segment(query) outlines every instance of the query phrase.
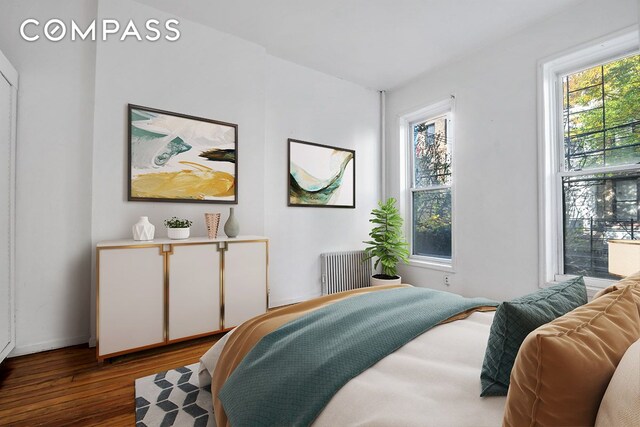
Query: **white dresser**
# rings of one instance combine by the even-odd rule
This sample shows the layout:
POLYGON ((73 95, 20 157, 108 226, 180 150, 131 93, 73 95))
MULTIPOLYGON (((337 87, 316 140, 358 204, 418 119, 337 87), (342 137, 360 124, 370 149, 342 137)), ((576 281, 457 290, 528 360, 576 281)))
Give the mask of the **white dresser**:
POLYGON ((266 312, 268 305, 268 239, 261 236, 241 236, 234 238, 209 239, 196 237, 183 240, 157 239, 151 241, 116 240, 97 243, 97 270, 97 355, 99 360, 131 352, 216 333, 231 329, 247 319, 266 312))

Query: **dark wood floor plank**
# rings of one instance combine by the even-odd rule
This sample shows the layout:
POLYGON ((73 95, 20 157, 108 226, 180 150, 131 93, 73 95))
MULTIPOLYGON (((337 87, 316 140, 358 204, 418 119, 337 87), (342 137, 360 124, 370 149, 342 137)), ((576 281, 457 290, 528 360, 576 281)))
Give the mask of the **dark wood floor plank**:
POLYGON ((84 346, 77 346, 8 359, 0 367, 0 426, 36 426, 40 425, 73 426, 131 426, 135 424, 134 401, 134 383, 135 379, 173 368, 194 363, 222 336, 213 336, 116 358, 103 364, 97 363, 95 351, 84 346))

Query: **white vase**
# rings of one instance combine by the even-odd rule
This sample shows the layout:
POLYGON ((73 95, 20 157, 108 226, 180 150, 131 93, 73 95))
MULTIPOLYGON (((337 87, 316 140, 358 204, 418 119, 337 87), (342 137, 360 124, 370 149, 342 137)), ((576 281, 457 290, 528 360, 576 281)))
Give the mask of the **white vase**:
POLYGON ((185 227, 187 228, 167 228, 167 232, 168 238, 176 240, 185 239, 189 238, 190 232, 190 227, 185 227))
POLYGON ((149 222, 148 217, 142 216, 137 223, 132 226, 133 239, 137 241, 144 241, 153 240, 155 231, 155 226, 149 222))

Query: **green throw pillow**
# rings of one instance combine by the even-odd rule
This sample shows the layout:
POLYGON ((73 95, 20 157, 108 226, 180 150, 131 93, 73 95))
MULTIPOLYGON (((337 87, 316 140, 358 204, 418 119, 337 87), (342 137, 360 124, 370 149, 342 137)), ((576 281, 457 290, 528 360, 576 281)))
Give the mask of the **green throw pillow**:
POLYGON ((510 375, 516 356, 521 345, 527 335, 538 327, 555 319, 582 305, 587 303, 587 293, 583 278, 579 277, 513 300, 504 302, 498 306, 491 328, 481 374, 481 396, 506 396, 510 381, 510 375))

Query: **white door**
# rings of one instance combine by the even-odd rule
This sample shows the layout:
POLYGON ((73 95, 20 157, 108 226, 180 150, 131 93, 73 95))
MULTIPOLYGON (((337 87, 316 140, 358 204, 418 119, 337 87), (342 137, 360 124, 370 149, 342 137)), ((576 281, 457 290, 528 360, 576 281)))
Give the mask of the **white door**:
POLYGON ((98 257, 98 353, 100 357, 111 354, 146 347, 164 342, 164 309, 165 305, 164 284, 164 257, 159 246, 140 248, 100 249, 98 257))
POLYGON ((0 52, 0 362, 5 359, 15 346, 14 333, 14 309, 13 281, 14 223, 13 209, 15 209, 14 190, 14 140, 15 106, 14 89, 3 73, 6 61, 0 52))
POLYGON ((221 330, 220 315, 220 254, 217 243, 210 244, 173 245, 173 252, 169 257, 169 340, 174 340, 221 330))
POLYGON ((247 242, 227 242, 228 249, 224 256, 224 328, 234 327, 255 316, 266 312, 267 302, 267 241, 247 242))

